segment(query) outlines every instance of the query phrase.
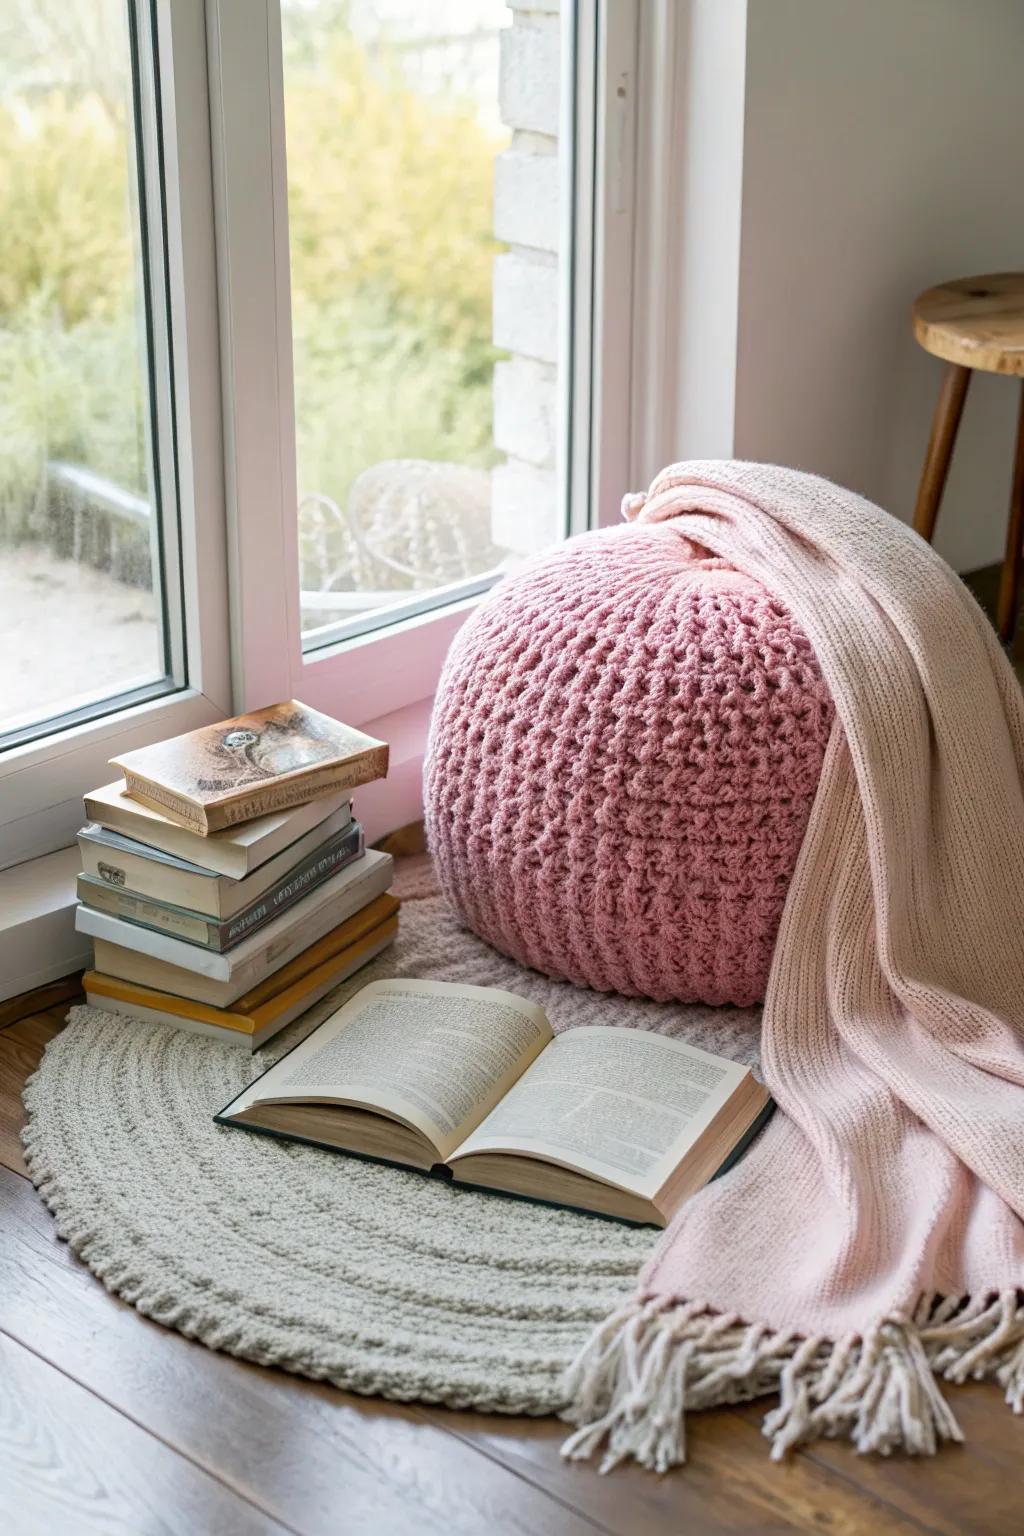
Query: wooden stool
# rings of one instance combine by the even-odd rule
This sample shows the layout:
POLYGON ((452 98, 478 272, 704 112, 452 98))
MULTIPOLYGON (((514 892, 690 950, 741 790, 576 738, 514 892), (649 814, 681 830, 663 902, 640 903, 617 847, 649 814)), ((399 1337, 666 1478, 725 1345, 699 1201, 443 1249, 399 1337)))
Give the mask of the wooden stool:
MULTIPOLYGON (((961 279, 934 287, 921 294, 913 306, 913 332, 921 347, 949 364, 937 404, 917 497, 913 524, 916 531, 931 542, 972 369, 1024 378, 1024 273, 1008 273, 961 279)), ((1024 538, 1024 388, 1022 384, 1007 536, 997 607, 998 632, 1004 642, 1012 638, 1015 625, 1024 538)))

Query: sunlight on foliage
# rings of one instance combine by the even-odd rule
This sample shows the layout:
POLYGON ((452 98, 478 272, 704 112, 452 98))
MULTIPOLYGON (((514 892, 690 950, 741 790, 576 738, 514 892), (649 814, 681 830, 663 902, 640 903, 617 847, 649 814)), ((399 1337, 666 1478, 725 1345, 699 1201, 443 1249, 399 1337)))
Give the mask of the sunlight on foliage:
POLYGON ((326 46, 313 47, 306 32, 296 38, 285 64, 300 493, 320 489, 340 500, 357 471, 383 458, 422 457, 488 465, 495 459, 491 442, 491 280, 495 243, 491 235, 493 158, 501 147, 483 131, 471 106, 419 95, 406 84, 394 54, 370 58, 350 35, 338 29, 326 46))
POLYGON ((140 408, 136 380, 133 272, 123 128, 96 97, 73 100, 55 90, 40 101, 8 100, 0 105, 0 516, 9 535, 20 538, 33 529, 46 458, 74 458, 137 489, 141 475, 140 408))
MULTIPOLYGON (((321 1, 285 18, 287 116, 299 491, 323 491, 343 503, 353 476, 377 460, 412 457, 491 464, 491 313, 493 160, 503 145, 480 122, 473 105, 447 92, 420 95, 408 83, 399 53, 380 45, 366 52, 348 31, 347 5, 321 1)), ((41 85, 31 69, 0 65, 0 532, 10 540, 39 535, 46 461, 59 458, 85 465, 130 489, 146 493, 146 409, 142 380, 135 168, 128 153, 130 116, 91 40, 58 7, 52 16, 68 18, 61 59, 46 45, 54 83, 41 85), (67 81, 91 81, 76 92, 67 81)))

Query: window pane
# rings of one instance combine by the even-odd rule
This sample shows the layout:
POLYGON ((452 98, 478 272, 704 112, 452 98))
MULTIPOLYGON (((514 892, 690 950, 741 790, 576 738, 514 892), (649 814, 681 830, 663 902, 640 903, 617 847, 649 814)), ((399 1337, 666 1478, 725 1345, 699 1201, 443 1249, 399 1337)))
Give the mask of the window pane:
POLYGON ((282 0, 303 633, 307 649, 446 600, 489 580, 565 530, 556 452, 560 199, 559 142, 559 15, 551 0, 533 10, 485 0, 282 0))
POLYGON ((0 737, 160 681, 166 675, 156 492, 151 443, 150 356, 132 40, 125 0, 0 0, 0 737))

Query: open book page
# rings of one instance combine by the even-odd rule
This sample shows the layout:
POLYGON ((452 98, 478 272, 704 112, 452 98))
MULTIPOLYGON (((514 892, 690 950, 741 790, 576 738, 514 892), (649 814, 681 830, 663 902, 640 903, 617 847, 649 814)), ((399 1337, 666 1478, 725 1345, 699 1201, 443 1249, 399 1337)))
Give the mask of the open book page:
POLYGON ((501 1151, 533 1154, 653 1198, 688 1147, 699 1137, 744 1077, 746 1069, 666 1037, 632 1030, 587 1026, 560 1033, 496 1107, 458 1149, 458 1157, 472 1153, 501 1151))
POLYGON ((542 1008, 501 990, 439 982, 391 980, 370 983, 231 1105, 232 1113, 259 1103, 336 1102, 385 1112, 423 1132, 445 1159, 472 1127, 481 1120, 553 1037, 542 1008))

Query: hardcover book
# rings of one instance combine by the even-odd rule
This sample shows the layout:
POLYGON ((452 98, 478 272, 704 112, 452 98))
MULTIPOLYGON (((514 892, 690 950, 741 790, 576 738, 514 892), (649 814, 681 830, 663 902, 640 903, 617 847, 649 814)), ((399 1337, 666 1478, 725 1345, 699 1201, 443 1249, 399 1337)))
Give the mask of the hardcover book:
POLYGON ((252 821, 206 835, 191 831, 154 808, 128 796, 122 779, 84 796, 85 813, 91 823, 205 869, 237 881, 245 878, 331 817, 340 817, 336 824, 339 829, 352 814, 349 792, 340 792, 316 801, 259 817, 252 821))
POLYGON ((218 952, 226 952, 288 910, 304 896, 362 855, 364 848, 361 824, 355 822, 307 855, 270 887, 239 911, 223 919, 140 894, 87 872, 78 877, 77 895, 86 906, 218 952))
POLYGON ((128 794, 202 835, 329 794, 348 790, 387 774, 388 745, 293 700, 208 726, 110 760, 123 773, 128 794))
POLYGON ((215 1008, 94 971, 85 972, 82 983, 89 1003, 107 1012, 208 1035, 254 1051, 392 944, 398 929, 398 901, 384 895, 304 953, 311 961, 306 971, 298 969, 302 957, 225 1009, 215 1008))
POLYGON ((77 833, 84 874, 115 890, 223 920, 252 906, 260 897, 285 883, 305 862, 341 839, 353 824, 349 805, 345 805, 241 879, 232 878, 160 849, 150 847, 110 829, 90 823, 77 833))
POLYGON ((296 906, 226 953, 220 954, 80 905, 76 911, 76 929, 94 937, 94 970, 218 1007, 227 1007, 387 890, 394 876, 391 856, 369 849, 360 858, 302 899, 296 906))
POLYGON ((502 990, 430 981, 391 980, 369 984, 215 1116, 220 1124, 291 1138, 445 1175, 475 1186, 664 1227, 687 1198, 734 1161, 770 1113, 772 1100, 749 1069, 659 1034, 590 1025, 555 1034, 541 1007, 502 990))

